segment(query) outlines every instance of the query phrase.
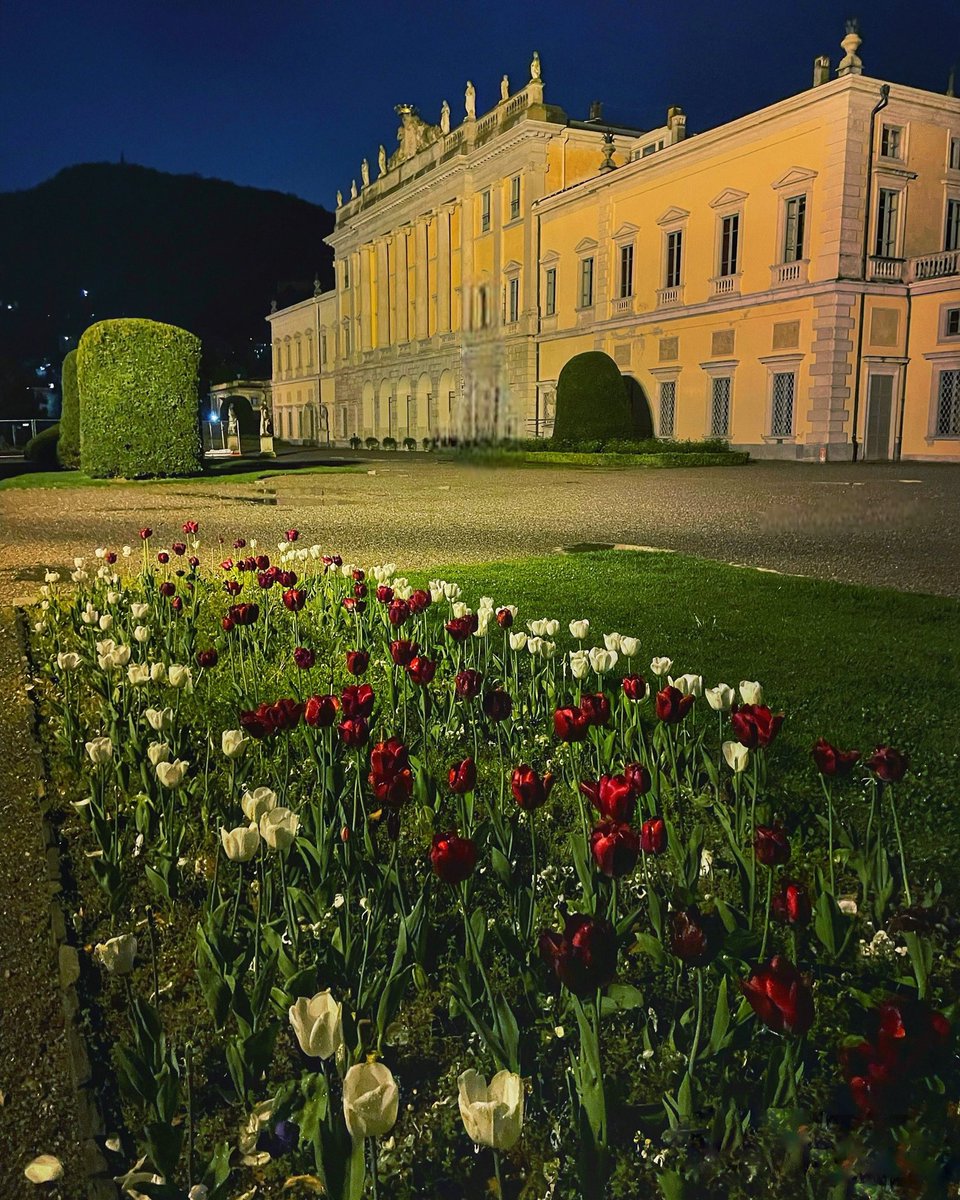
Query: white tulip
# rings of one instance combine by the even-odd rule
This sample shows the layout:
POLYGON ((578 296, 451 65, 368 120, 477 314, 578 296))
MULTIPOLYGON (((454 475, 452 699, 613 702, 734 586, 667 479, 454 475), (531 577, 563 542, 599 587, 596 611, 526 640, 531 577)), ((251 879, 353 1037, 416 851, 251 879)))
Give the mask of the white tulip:
POLYGON ((380 1136, 389 1132, 396 1123, 400 1093, 390 1070, 380 1062, 355 1064, 347 1072, 343 1082, 343 1100, 344 1114, 348 1130, 354 1139, 380 1136))
POLYGON ((131 659, 132 650, 129 645, 119 645, 113 650, 112 655, 114 665, 119 668, 127 665, 131 659))
POLYGON ((587 638, 591 622, 587 619, 580 620, 574 620, 570 622, 568 627, 571 636, 576 639, 581 641, 587 638))
POLYGON ((328 988, 309 998, 301 997, 288 1010, 289 1020, 302 1051, 310 1057, 324 1059, 334 1056, 343 1044, 342 1005, 334 1000, 328 988))
POLYGON ((140 644, 144 644, 150 639, 150 630, 147 626, 139 625, 134 628, 133 635, 134 639, 140 644))
POLYGON ((150 683, 150 669, 148 664, 129 664, 127 671, 127 677, 130 684, 134 686, 141 686, 150 683))
POLYGON ((481 608, 477 610, 478 623, 478 627, 473 636, 477 638, 482 638, 486 636, 489 631, 490 624, 493 617, 493 610, 485 608, 481 608))
POLYGON ((454 602, 460 599, 462 592, 460 586, 455 583, 445 581, 443 584, 443 593, 446 599, 450 602, 454 602))
POLYGON ((85 747, 88 755, 91 761, 94 765, 101 765, 111 760, 113 756, 113 746, 110 738, 101 736, 85 743, 85 747))
POLYGON ((165 729, 173 728, 174 712, 172 708, 167 707, 162 709, 152 708, 147 708, 144 712, 144 716, 148 724, 154 731, 159 732, 165 729))
POLYGON ((158 780, 164 787, 173 790, 180 786, 187 774, 189 766, 189 761, 177 759, 172 762, 161 762, 157 764, 155 769, 158 780))
POLYGON ((241 729, 223 730, 221 741, 222 752, 228 759, 237 759, 243 756, 249 741, 241 729))
POLYGON ((666 657, 656 657, 652 659, 650 666, 651 671, 659 678, 667 674, 671 669, 673 664, 671 659, 666 657))
POLYGON ((733 688, 723 683, 719 683, 715 687, 705 689, 704 695, 711 709, 720 712, 725 712, 730 709, 735 695, 733 688))
POLYGON ((528 639, 528 635, 521 631, 509 633, 509 644, 512 651, 522 651, 525 647, 528 639))
POLYGON ((150 604, 134 602, 130 606, 130 611, 133 618, 138 621, 146 617, 150 610, 150 604))
POLYGON ((105 557, 106 551, 104 547, 98 547, 95 551, 95 557, 99 559, 103 559, 105 557))
POLYGON ((85 563, 85 557, 75 557, 73 561, 76 568, 82 568, 85 563))
POLYGON ((189 690, 192 690, 192 672, 190 666, 179 664, 171 664, 168 668, 168 682, 171 687, 178 688, 185 687, 189 690))
POLYGON ((628 659, 635 657, 639 649, 639 639, 621 634, 619 649, 621 654, 628 659))
POLYGON ((259 787, 251 791, 245 791, 241 801, 241 809, 250 822, 259 822, 262 816, 277 807, 278 801, 276 793, 267 787, 259 787))
POLYGON ((259 824, 260 833, 269 848, 276 851, 283 851, 289 848, 294 842, 299 826, 299 818, 292 810, 282 807, 275 807, 261 816, 259 824))
POLYGON ((120 594, 117 592, 112 590, 107 592, 107 600, 109 605, 116 605, 120 598, 120 594))
POLYGON ((93 608, 92 604, 88 602, 85 608, 81 613, 81 621, 87 625, 95 625, 99 619, 99 613, 93 608))
POLYGON ((676 678, 668 677, 669 684, 675 687, 685 695, 693 695, 699 698, 703 693, 703 679, 701 675, 685 674, 676 678))
POLYGON ((429 588, 431 599, 434 604, 438 603, 445 598, 442 585, 435 581, 436 582, 431 583, 429 588))
POLYGON ((96 642, 95 644, 98 655, 110 657, 117 647, 117 643, 112 639, 104 639, 96 642))
POLYGON ((45 582, 48 584, 54 584, 59 581, 61 577, 59 572, 51 571, 47 571, 45 574, 45 582))
POLYGON ((151 763, 155 767, 162 763, 168 763, 170 759, 171 748, 167 742, 153 742, 147 748, 147 755, 151 763))
POLYGON ((756 681, 741 681, 739 685, 740 696, 744 704, 755 705, 761 705, 763 702, 763 690, 761 684, 756 681))
POLYGON ((133 967, 138 945, 136 936, 132 934, 122 934, 103 943, 99 943, 95 946, 94 953, 109 974, 124 975, 129 974, 133 967))
POLYGON ((612 632, 603 634, 604 647, 609 651, 619 652, 620 646, 620 634, 616 632, 612 632))
POLYGON ((588 674, 591 668, 589 654, 586 650, 582 650, 573 651, 569 653, 571 672, 574 678, 578 680, 583 680, 588 674))
POLYGON ((454 619, 458 619, 464 616, 470 615, 471 610, 469 608, 464 602, 454 601, 451 606, 454 619))
POLYGON ((113 617, 109 614, 103 614, 99 619, 98 625, 102 631, 106 631, 110 630, 113 624, 113 617))
POLYGON ((530 633, 537 637, 542 637, 544 633, 545 619, 539 618, 527 622, 527 627, 530 633))
POLYGON ((557 633, 559 629, 559 620, 555 619, 545 619, 542 623, 543 627, 542 636, 553 638, 557 633))
POLYGON ((542 637, 538 636, 530 636, 526 641, 526 648, 531 656, 538 656, 544 643, 542 637))
POLYGON ((166 665, 162 662, 156 662, 151 665, 150 672, 152 682, 161 682, 165 681, 166 675, 166 665))
POLYGON ((614 668, 618 660, 618 654, 616 650, 595 647, 590 649, 589 654, 589 659, 592 669, 598 674, 603 674, 608 672, 614 668))
POLYGON ((542 639, 540 648, 538 654, 541 659, 548 660, 554 658, 556 651, 556 643, 550 640, 542 639))
POLYGON ((260 836, 257 824, 253 823, 246 826, 239 826, 231 830, 221 828, 220 833, 223 847, 228 859, 237 862, 245 862, 250 860, 259 848, 260 836))
POLYGON ((57 663, 59 668, 64 671, 71 672, 77 670, 81 664, 81 656, 73 652, 60 652, 57 657, 57 663))
POLYGON ((36 622, 35 622, 33 627, 35 632, 39 634, 43 633, 47 629, 47 625, 46 621, 41 620, 36 622))
POLYGON ((122 548, 121 552, 124 558, 129 558, 132 553, 132 547, 128 544, 124 544, 122 548))
POLYGON ((63 1177, 63 1165, 57 1157, 47 1154, 42 1154, 32 1160, 24 1170, 24 1174, 30 1183, 39 1184, 49 1184, 55 1182, 63 1177))
POLYGON ((472 1069, 460 1075, 458 1081, 460 1113, 467 1133, 473 1142, 500 1151, 510 1151, 519 1139, 523 1122, 524 1102, 524 1090, 521 1076, 503 1069, 493 1076, 488 1087, 483 1076, 472 1069))
POLYGON ((743 772, 749 763, 750 757, 750 750, 739 742, 725 741, 722 746, 722 750, 725 761, 732 771, 739 773, 743 772))

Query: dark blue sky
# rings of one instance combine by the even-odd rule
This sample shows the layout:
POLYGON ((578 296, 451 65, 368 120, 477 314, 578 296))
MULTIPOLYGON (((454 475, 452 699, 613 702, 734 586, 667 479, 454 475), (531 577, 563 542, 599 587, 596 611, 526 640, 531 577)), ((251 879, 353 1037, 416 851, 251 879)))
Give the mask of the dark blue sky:
POLYGON ((531 52, 540 51, 547 100, 582 118, 593 98, 603 99, 607 118, 650 128, 662 123, 667 105, 683 105, 691 133, 731 119, 809 86, 814 55, 827 52, 836 67, 845 17, 860 16, 865 73, 888 81, 943 91, 951 64, 960 58, 960 0, 736 0, 729 4, 689 0, 555 0, 551 4, 413 3, 384 0, 0 0, 0 191, 30 187, 76 161, 126 160, 169 171, 200 174, 293 193, 332 208, 337 187, 346 193, 364 155, 375 165, 378 143, 395 148, 395 103, 410 102, 436 122, 442 98, 450 103, 455 124, 462 115, 465 80, 474 80, 479 113, 496 103, 501 74, 510 74, 512 90, 525 83, 531 52))

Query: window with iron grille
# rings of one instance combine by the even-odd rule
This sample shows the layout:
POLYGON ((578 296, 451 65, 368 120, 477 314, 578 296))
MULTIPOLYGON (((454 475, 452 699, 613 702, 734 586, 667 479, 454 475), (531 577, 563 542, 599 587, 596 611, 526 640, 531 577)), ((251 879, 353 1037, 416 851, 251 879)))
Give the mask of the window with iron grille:
POLYGON ((953 137, 950 141, 949 168, 955 170, 960 170, 960 137, 953 137))
POLYGON ((937 418, 935 432, 935 436, 960 436, 960 369, 940 371, 939 380, 937 418))
POLYGON ((507 319, 509 323, 517 323, 519 316, 519 277, 515 276, 509 279, 508 284, 507 315, 507 319))
POLYGON ((481 194, 481 232, 485 232, 489 231, 491 222, 491 194, 488 189, 481 194))
POLYGON ((633 294, 634 244, 620 246, 619 298, 630 298, 633 294))
POLYGON ((732 276, 738 272, 739 244, 739 213, 734 213, 723 217, 721 224, 720 268, 719 273, 720 277, 732 276))
POLYGON ((581 266, 580 291, 580 308, 587 308, 593 306, 593 276, 594 260, 592 256, 582 259, 581 266))
POLYGON ((659 388, 659 437, 673 437, 675 428, 676 390, 676 380, 661 381, 659 388))
POLYGON ((902 128, 898 127, 883 125, 881 135, 881 156, 894 159, 899 159, 901 155, 902 128))
POLYGON ((667 235, 666 272, 664 286, 668 288, 679 287, 681 282, 682 262, 682 230, 674 230, 667 235))
POLYGON ((944 325, 945 336, 960 336, 960 308, 955 308, 946 310, 944 325))
POLYGON ((520 176, 518 175, 511 178, 510 211, 510 220, 520 217, 520 191, 521 183, 520 176))
POLYGON ((711 437, 725 437, 729 436, 731 396, 731 377, 713 377, 712 382, 711 428, 711 437))
POLYGON ((804 247, 806 205, 806 194, 788 198, 785 205, 784 247, 783 260, 786 263, 798 261, 803 258, 804 247))
POLYGON ((775 437, 788 437, 793 435, 793 414, 796 377, 792 371, 788 373, 774 373, 773 380, 771 435, 775 437))
POLYGON ((875 244, 875 256, 890 258, 896 257, 899 192, 895 189, 880 189, 879 195, 875 244))
POLYGON ((545 273, 545 315, 555 315, 556 311, 556 268, 548 268, 545 273))
POLYGON ((947 201, 944 250, 955 250, 960 249, 960 199, 951 199, 947 201))

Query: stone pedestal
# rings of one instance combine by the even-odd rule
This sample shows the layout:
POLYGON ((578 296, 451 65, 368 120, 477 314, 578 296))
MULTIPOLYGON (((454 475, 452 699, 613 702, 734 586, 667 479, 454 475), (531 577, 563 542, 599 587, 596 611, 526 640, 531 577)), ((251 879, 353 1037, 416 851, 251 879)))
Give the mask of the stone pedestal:
POLYGON ((227 440, 227 449, 232 454, 239 455, 241 452, 239 435, 228 435, 227 440))
POLYGON ((274 445, 272 436, 267 436, 261 435, 260 440, 260 455, 263 457, 275 457, 274 445))

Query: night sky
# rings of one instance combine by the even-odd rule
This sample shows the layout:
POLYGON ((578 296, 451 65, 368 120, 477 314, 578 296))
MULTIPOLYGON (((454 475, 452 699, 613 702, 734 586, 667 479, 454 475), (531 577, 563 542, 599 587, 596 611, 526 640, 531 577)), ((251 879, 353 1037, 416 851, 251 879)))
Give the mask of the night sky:
POLYGON ((684 107, 692 134, 809 87, 814 56, 826 52, 837 67, 846 16, 860 17, 865 75, 942 92, 952 63, 960 59, 960 0, 876 0, 848 6, 836 0, 738 0, 726 5, 679 0, 669 3, 556 0, 551 4, 401 3, 396 0, 70 0, 0 0, 0 191, 30 187, 74 162, 126 160, 163 170, 204 175, 293 193, 332 209, 338 186, 346 195, 365 155, 376 175, 377 146, 396 147, 396 103, 413 102, 428 121, 437 122, 442 99, 450 101, 454 126, 462 117, 465 80, 476 85, 478 114, 495 105, 502 73, 510 75, 512 92, 526 83, 532 50, 541 54, 546 100, 585 118, 591 99, 602 99, 606 119, 649 128, 662 124, 668 104, 684 107))

